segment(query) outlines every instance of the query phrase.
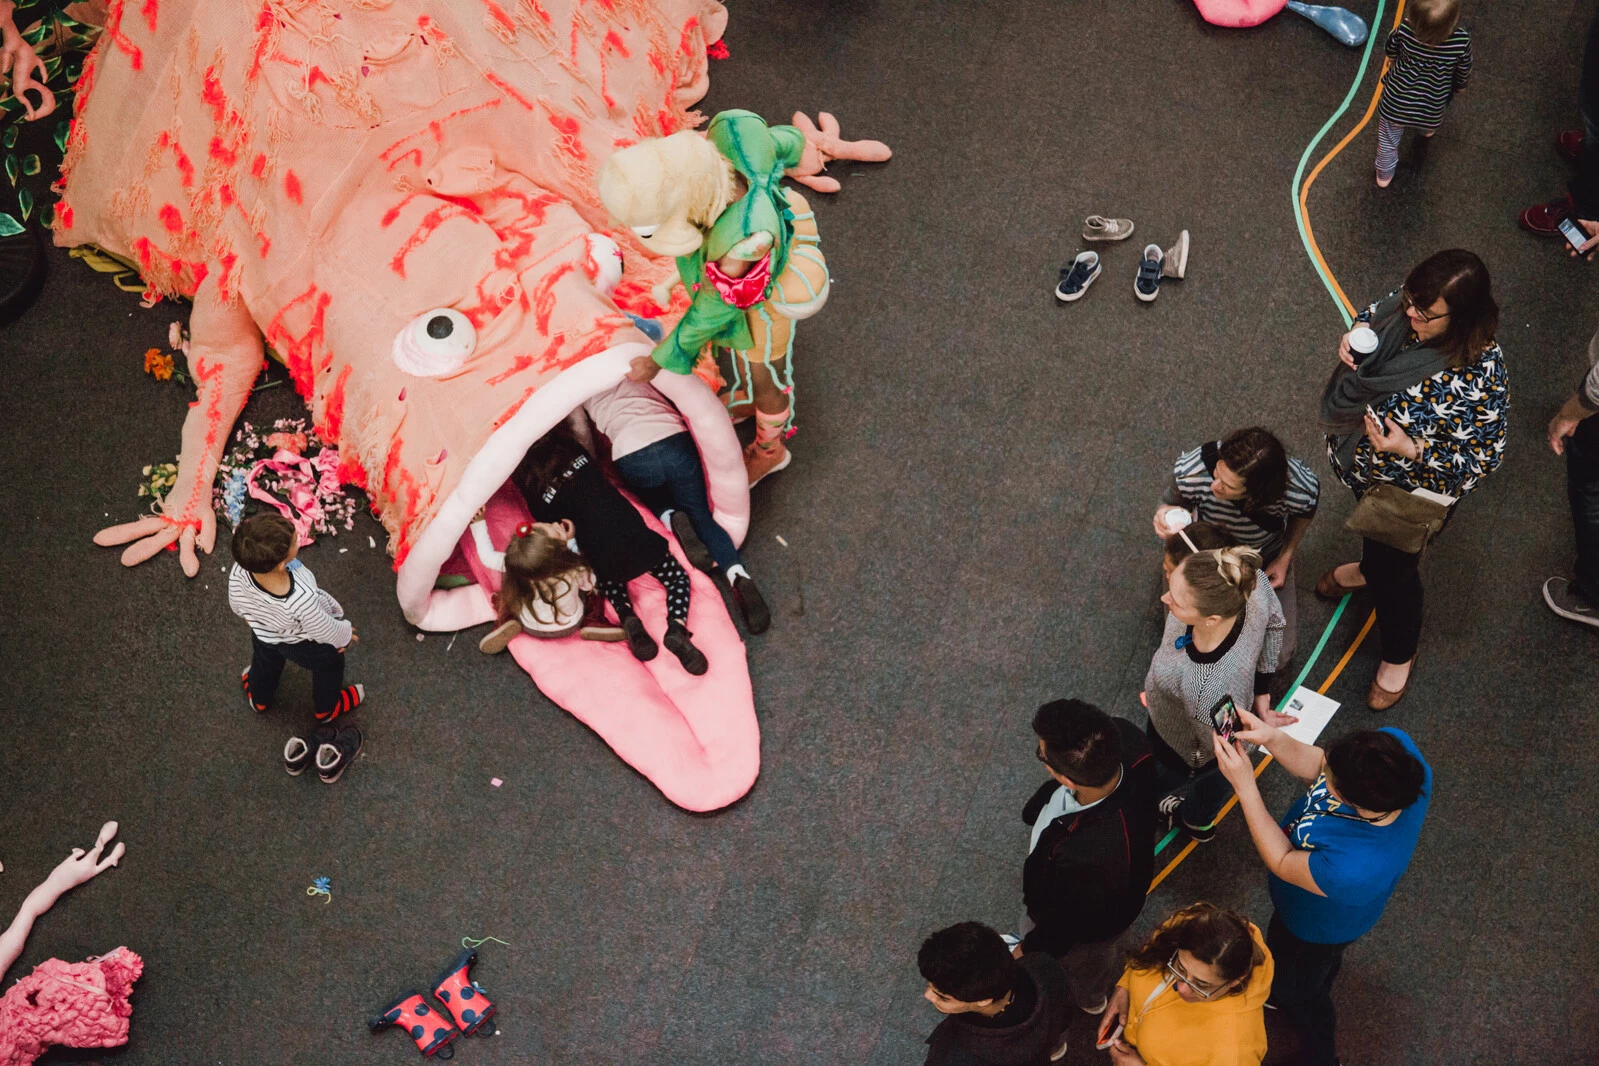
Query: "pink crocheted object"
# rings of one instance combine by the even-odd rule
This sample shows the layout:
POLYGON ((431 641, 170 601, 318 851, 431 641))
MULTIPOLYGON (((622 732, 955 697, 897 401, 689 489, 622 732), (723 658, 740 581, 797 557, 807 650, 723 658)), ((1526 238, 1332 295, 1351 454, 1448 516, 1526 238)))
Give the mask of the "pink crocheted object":
POLYGON ((133 984, 143 972, 143 959, 129 949, 121 947, 98 959, 75 964, 50 958, 0 996, 0 1066, 29 1066, 54 1044, 78 1048, 119 1046, 127 1041, 132 1008, 129 999, 133 984))

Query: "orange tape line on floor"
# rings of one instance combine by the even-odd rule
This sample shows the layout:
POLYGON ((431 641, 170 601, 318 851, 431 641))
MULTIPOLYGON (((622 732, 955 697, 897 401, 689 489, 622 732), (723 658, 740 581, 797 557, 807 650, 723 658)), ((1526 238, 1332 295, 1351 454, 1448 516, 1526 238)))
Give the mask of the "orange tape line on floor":
MULTIPOLYGON (((1366 112, 1357 125, 1353 128, 1317 163, 1301 186, 1299 197, 1301 215, 1307 239, 1313 255, 1333 287, 1340 301, 1351 316, 1355 314, 1354 307, 1325 260, 1317 242, 1310 221, 1307 202, 1309 189, 1320 173, 1366 126, 1376 111, 1383 89, 1383 79, 1389 67, 1389 61, 1385 58, 1383 67, 1366 112)), ((1397 29, 1402 19, 1405 5, 1403 0, 1396 5, 1393 28, 1397 29)))
MULTIPOLYGON (((1325 694, 1336 680, 1369 633, 1375 622, 1375 611, 1373 611, 1349 647, 1317 690, 1319 694, 1325 694)), ((1147 894, 1151 894, 1187 857, 1197 846, 1197 841, 1190 840, 1187 844, 1158 875, 1153 878, 1147 894)), ((1230 797, 1217 816, 1216 824, 1220 823, 1237 803, 1237 796, 1230 797)), ((1258 779, 1261 774, 1274 760, 1269 753, 1254 770, 1254 776, 1258 779)))

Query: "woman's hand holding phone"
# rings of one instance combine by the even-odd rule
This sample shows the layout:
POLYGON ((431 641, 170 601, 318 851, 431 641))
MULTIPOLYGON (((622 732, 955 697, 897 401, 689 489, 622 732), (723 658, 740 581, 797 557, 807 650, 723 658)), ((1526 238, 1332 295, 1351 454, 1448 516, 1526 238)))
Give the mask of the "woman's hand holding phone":
POLYGON ((1110 1040, 1119 1038, 1128 1018, 1129 995, 1125 987, 1118 986, 1110 997, 1098 1028, 1096 1040, 1099 1045, 1107 1044, 1110 1040))

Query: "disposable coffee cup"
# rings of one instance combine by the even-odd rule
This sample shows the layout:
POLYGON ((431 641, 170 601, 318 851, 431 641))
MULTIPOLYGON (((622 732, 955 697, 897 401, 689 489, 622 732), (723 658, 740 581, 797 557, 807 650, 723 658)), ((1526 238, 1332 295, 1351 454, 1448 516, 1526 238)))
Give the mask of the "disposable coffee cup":
POLYGON ((1193 521, 1193 515, 1187 509, 1172 509, 1165 512, 1163 519, 1165 526, 1174 534, 1188 527, 1193 521))
POLYGON ((1362 325, 1352 330, 1348 336, 1348 342, 1354 362, 1358 365, 1366 357, 1375 352, 1379 344, 1379 339, 1375 331, 1366 326, 1362 325))

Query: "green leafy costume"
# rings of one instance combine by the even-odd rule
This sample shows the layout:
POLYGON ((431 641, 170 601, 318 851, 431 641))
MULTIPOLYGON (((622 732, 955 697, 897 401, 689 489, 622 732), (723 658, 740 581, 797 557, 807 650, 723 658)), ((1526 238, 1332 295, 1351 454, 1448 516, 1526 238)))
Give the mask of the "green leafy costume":
POLYGON ((653 351, 652 358, 664 369, 681 374, 691 373, 706 343, 743 352, 753 346, 745 310, 728 304, 706 276, 706 266, 723 258, 739 243, 760 232, 771 233, 775 239, 770 251, 770 276, 775 281, 785 270, 794 238, 793 217, 779 183, 787 169, 799 165, 806 141, 801 130, 789 125, 768 127, 760 116, 745 110, 728 110, 715 115, 705 133, 708 139, 749 185, 746 195, 726 208, 711 227, 697 252, 677 259, 679 275, 692 296, 692 304, 672 332, 653 351))

